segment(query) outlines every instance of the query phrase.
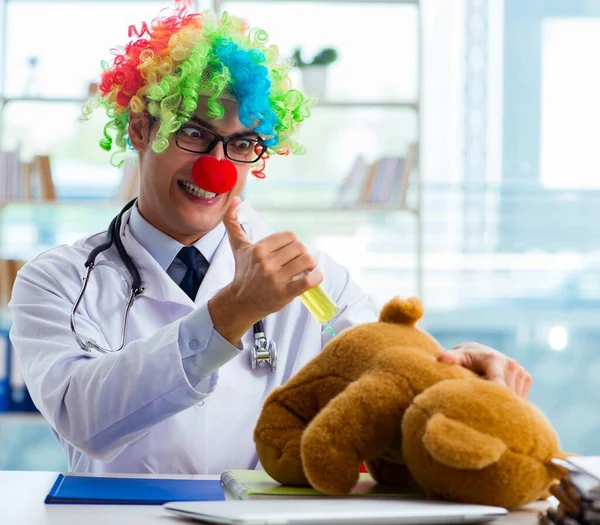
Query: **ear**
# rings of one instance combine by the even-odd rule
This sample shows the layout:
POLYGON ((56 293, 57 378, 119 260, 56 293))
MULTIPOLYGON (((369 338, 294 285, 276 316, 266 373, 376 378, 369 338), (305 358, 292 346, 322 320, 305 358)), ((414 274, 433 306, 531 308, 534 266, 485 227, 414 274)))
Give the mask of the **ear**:
POLYGON ((150 141, 150 117, 144 112, 130 112, 130 118, 128 128, 128 137, 134 149, 139 153, 146 150, 150 141))
POLYGON ((420 300, 416 297, 411 297, 405 300, 395 297, 384 306, 379 317, 379 321, 384 322, 402 324, 413 326, 420 320, 423 315, 423 307, 420 300))
POLYGON ((435 460, 450 467, 462 470, 480 470, 498 461, 507 449, 506 445, 499 439, 479 431, 469 426, 438 413, 428 421, 423 439, 423 443, 426 449, 435 460))

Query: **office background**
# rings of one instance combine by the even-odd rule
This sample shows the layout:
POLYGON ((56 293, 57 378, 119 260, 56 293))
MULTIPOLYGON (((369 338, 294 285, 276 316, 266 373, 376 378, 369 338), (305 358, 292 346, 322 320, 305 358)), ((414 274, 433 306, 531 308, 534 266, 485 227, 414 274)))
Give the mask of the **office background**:
MULTIPOLYGON (((328 47, 336 49, 337 59, 326 67, 326 85, 316 85, 306 69, 293 73, 298 85, 321 96, 299 138, 308 148, 305 156, 269 159, 264 180, 251 180, 245 195, 277 229, 292 228, 306 242, 321 247, 346 266, 379 307, 392 295, 421 294, 427 309, 424 326, 447 347, 469 340, 488 344, 519 360, 534 376, 531 399, 543 409, 558 430, 565 450, 590 454, 600 451, 600 191, 600 66, 600 0, 351 0, 341 1, 197 1, 198 8, 217 6, 264 28, 288 57, 299 46, 306 61, 328 47), (394 184, 401 181, 400 198, 352 188, 380 171, 383 159, 393 159, 394 184)), ((80 122, 81 106, 111 47, 127 42, 127 26, 151 19, 167 1, 58 1, 0 0, 0 127, 1 173, 7 179, 16 156, 26 165, 50 158, 52 192, 44 191, 43 174, 33 201, 26 201, 0 181, 0 259, 24 261, 49 248, 105 228, 127 194, 127 170, 113 168, 97 144, 105 121, 100 111, 88 122, 80 122)), ((14 364, 0 363, 14 389, 0 416, 0 469, 64 469, 62 454, 45 423, 29 403, 14 364)), ((9 330, 10 320, 2 304, 2 329, 9 330)))

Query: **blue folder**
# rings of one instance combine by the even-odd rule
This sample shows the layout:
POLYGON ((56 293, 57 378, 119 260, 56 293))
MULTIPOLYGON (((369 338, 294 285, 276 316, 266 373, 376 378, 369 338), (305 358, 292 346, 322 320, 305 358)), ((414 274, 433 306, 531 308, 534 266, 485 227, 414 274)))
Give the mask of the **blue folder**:
POLYGON ((223 488, 219 480, 177 479, 92 477, 60 474, 45 500, 45 504, 105 504, 142 505, 161 505, 168 502, 183 501, 216 501, 225 499, 223 488))

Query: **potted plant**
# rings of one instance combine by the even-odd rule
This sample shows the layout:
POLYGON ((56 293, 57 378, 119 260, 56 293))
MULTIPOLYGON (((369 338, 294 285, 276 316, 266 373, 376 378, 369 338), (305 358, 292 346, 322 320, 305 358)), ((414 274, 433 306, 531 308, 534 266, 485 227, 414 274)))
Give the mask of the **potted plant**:
POLYGON ((302 88, 308 95, 320 98, 325 98, 327 83, 327 76, 328 66, 334 62, 339 57, 337 52, 334 48, 328 47, 318 52, 308 63, 303 60, 301 50, 296 48, 292 56, 292 60, 300 70, 302 75, 302 88))

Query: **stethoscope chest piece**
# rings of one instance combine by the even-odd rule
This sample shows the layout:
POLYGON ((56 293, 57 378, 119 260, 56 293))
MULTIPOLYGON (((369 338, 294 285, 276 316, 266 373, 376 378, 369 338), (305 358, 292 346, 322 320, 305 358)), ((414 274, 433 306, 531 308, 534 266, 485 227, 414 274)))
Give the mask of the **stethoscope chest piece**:
POLYGON ((277 355, 275 342, 272 340, 268 342, 266 337, 264 331, 258 331, 254 334, 255 343, 250 350, 250 361, 252 369, 258 367, 270 366, 272 372, 275 372, 277 368, 277 355))

